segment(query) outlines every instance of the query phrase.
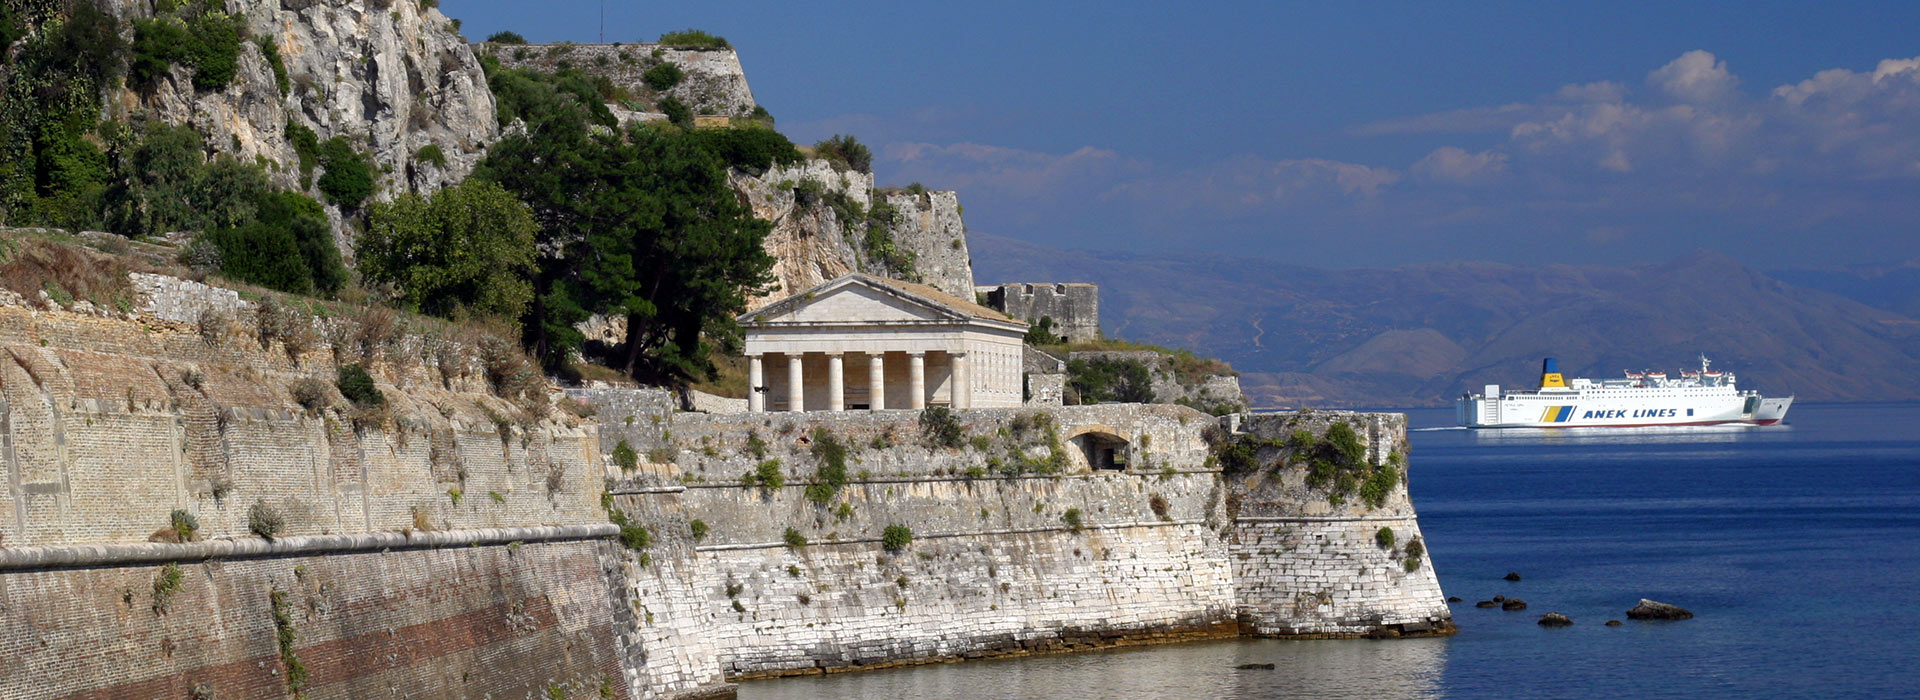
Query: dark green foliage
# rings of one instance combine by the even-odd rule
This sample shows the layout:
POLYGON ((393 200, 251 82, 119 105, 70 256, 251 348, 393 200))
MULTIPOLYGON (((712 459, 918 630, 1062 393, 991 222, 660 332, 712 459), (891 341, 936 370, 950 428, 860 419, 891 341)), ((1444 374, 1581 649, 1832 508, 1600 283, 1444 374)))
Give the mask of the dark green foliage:
POLYGON ((776 121, 774 117, 764 106, 756 104, 752 111, 749 114, 747 118, 752 121, 770 128, 775 126, 776 121))
POLYGON ((1069 530, 1077 532, 1085 528, 1082 510, 1075 508, 1069 508, 1062 514, 1062 522, 1067 526, 1069 530))
POLYGON ((623 471, 631 471, 637 467, 638 461, 638 454, 625 439, 620 439, 611 453, 615 462, 623 471))
POLYGON ((896 208, 877 198, 866 215, 867 228, 863 238, 865 252, 869 258, 884 265, 893 278, 914 281, 918 277, 914 269, 915 258, 913 254, 897 246, 892 234, 892 227, 897 223, 898 213, 896 208))
POLYGON ((430 143, 415 151, 414 160, 429 163, 441 168, 445 168, 447 164, 445 154, 438 144, 430 143))
POLYGON ((373 193, 375 184, 374 168, 369 159, 344 138, 336 136, 320 144, 320 162, 324 171, 317 184, 331 202, 350 208, 357 207, 373 193))
POLYGON ((754 470, 748 472, 740 478, 742 485, 750 487, 757 486, 767 489, 779 489, 785 485, 785 478, 781 470, 781 462, 777 459, 769 459, 759 463, 754 470))
POLYGON ((1420 536, 1415 536, 1408 541, 1403 550, 1404 556, 1403 568, 1408 574, 1419 570, 1423 563, 1423 558, 1425 553, 1424 544, 1420 536))
POLYGON ((532 129, 549 120, 560 120, 566 122, 589 121, 602 126, 613 127, 618 123, 604 103, 602 85, 611 86, 603 78, 600 82, 577 70, 563 70, 557 73, 545 73, 524 69, 514 69, 501 66, 495 56, 483 55, 480 60, 496 102, 496 118, 503 127, 521 119, 532 129))
POLYGON ((1391 549, 1395 543, 1395 532, 1389 527, 1383 526, 1376 531, 1375 540, 1376 545, 1383 549, 1391 549))
POLYGON ((709 526, 704 520, 696 519, 689 523, 690 536, 696 541, 703 539, 709 533, 709 526))
POLYGON ((528 343, 547 362, 558 365, 582 340, 573 325, 593 312, 626 316, 627 334, 613 351, 612 364, 634 378, 661 383, 676 383, 713 374, 712 353, 741 342, 735 316, 745 311, 746 298, 770 281, 771 258, 761 245, 772 224, 755 218, 728 186, 725 163, 687 131, 640 125, 624 130, 590 133, 582 117, 561 114, 542 121, 526 135, 509 137, 495 146, 477 174, 501 183, 533 207, 543 257, 525 330, 528 343))
POLYGON ((1068 385, 1079 404, 1118 403, 1155 403, 1151 374, 1145 363, 1129 358, 1094 357, 1070 360, 1068 364, 1068 385))
POLYGON ((364 367, 356 363, 338 367, 336 385, 342 394, 357 406, 365 408, 384 406, 386 402, 384 394, 376 387, 373 379, 364 367))
POLYGON ((156 614, 164 614, 170 611, 172 598, 179 590, 185 577, 177 564, 170 562, 163 566, 161 571, 155 578, 152 589, 153 595, 152 611, 156 614))
POLYGON ((683 129, 692 129, 694 125, 694 115, 691 109, 680 100, 670 96, 660 100, 658 106, 662 113, 666 115, 670 123, 683 129))
POLYGON ((277 44, 267 37, 262 37, 257 40, 258 46, 270 66, 275 77, 276 84, 281 94, 285 96, 290 93, 291 85, 288 73, 277 44))
POLYGON ((230 84, 236 73, 243 32, 241 20, 224 12, 221 3, 186 3, 173 9, 157 12, 153 18, 135 20, 131 79, 136 88, 151 89, 176 63, 193 70, 192 83, 198 91, 219 90, 230 84))
POLYGON ((853 136, 837 134, 814 145, 816 156, 833 162, 838 165, 860 172, 871 172, 872 156, 871 150, 853 136))
POLYGON ((657 92, 664 92, 679 84, 684 79, 685 73, 680 67, 672 63, 662 62, 648 69, 642 75, 643 82, 651 89, 657 92))
POLYGON ((658 43, 664 46, 676 48, 702 50, 715 50, 731 48, 729 43, 725 38, 697 29, 688 29, 663 33, 659 38, 658 43))
POLYGON ((221 272, 232 278, 291 293, 332 295, 345 286, 348 274, 334 242, 321 205, 298 192, 261 192, 255 194, 253 219, 237 226, 226 225, 209 230, 202 236, 221 252, 221 272))
POLYGON ((1029 345, 1041 346, 1058 344, 1064 342, 1064 338, 1052 333, 1054 322, 1050 316, 1042 316, 1039 321, 1031 323, 1023 341, 1029 345))
POLYGON ((910 545, 914 538, 914 532, 904 525, 894 524, 888 526, 884 529, 882 539, 883 547, 886 551, 897 553, 910 545))
POLYGON ((747 436, 746 443, 746 447, 749 453, 756 459, 765 459, 768 445, 760 436, 757 431, 750 431, 747 436))
POLYGON ((815 481, 805 489, 805 497, 815 504, 825 506, 844 487, 848 480, 846 465, 849 449, 830 431, 822 427, 812 430, 810 452, 819 463, 815 481))
POLYGON ((319 139, 314 131, 289 116, 284 129, 285 135, 295 148, 303 178, 310 178, 312 172, 319 163, 320 147, 319 139))
POLYGON ((517 322, 531 300, 535 255, 535 224, 531 209, 496 183, 471 179, 424 197, 407 192, 390 202, 377 202, 370 206, 367 231, 358 240, 359 268, 368 284, 391 284, 398 292, 397 302, 406 309, 452 319, 471 315, 517 322))
POLYGON ((509 31, 501 31, 487 37, 486 42, 501 44, 526 44, 527 42, 523 36, 515 32, 509 31))
POLYGON ((296 697, 304 697, 304 690, 309 679, 309 673, 298 658, 294 648, 296 640, 295 620, 290 599, 285 592, 275 589, 270 592, 272 616, 280 658, 285 669, 285 683, 288 691, 296 697))
POLYGON ((919 418, 919 422, 924 439, 931 446, 957 448, 965 444, 965 432, 952 411, 943 405, 925 408, 919 418))
POLYGON ((116 87, 127 59, 117 20, 100 12, 93 3, 20 2, 9 0, 0 9, 0 51, 7 67, 0 75, 0 223, 15 225, 49 225, 76 228, 99 228, 100 197, 110 171, 108 155, 100 146, 113 147, 103 133, 97 144, 90 138, 100 111, 101 93, 116 87), (29 38, 30 27, 41 28, 29 38))
POLYGON ((727 166, 757 175, 777 165, 788 165, 800 162, 804 158, 791 141, 776 131, 749 125, 735 128, 714 128, 697 130, 691 135, 702 147, 719 157, 727 166))
POLYGON ((788 527, 783 534, 783 540, 787 547, 796 549, 803 548, 808 545, 808 540, 801 532, 794 528, 788 527))

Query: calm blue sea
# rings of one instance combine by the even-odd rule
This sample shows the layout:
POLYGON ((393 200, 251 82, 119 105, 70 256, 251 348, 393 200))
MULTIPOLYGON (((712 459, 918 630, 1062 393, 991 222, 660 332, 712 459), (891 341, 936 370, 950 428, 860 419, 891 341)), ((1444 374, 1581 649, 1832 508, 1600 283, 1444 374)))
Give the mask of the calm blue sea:
POLYGON ((1615 432, 1472 432, 1448 428, 1452 410, 1413 411, 1413 491, 1431 556, 1446 593, 1466 599, 1453 607, 1460 634, 1445 640, 1353 641, 1235 641, 1089 654, 928 666, 821 678, 743 683, 740 698, 1009 698, 1556 698, 1920 698, 1920 405, 1797 405, 1782 427, 1615 432), (1695 610, 1693 621, 1603 627, 1644 596, 1695 610), (1531 606, 1524 612, 1477 609, 1471 603, 1497 594, 1522 598, 1531 606), (1570 629, 1544 629, 1534 623, 1546 611, 1561 611, 1577 621, 1570 629), (1275 663, 1274 671, 1235 670, 1242 663, 1275 663), (1523 574, 1519 583, 1500 580, 1509 570, 1523 574))

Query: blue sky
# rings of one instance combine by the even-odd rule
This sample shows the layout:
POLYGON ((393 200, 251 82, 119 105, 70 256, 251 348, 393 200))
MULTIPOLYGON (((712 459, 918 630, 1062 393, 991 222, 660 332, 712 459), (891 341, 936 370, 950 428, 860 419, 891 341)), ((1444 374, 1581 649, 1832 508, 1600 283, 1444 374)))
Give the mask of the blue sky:
MULTIPOLYGON (((1474 258, 1520 263, 1655 262, 1704 246, 1763 267, 1892 262, 1920 258, 1920 31, 1920 3, 1482 3, 1462 8, 1433 3, 958 3, 925 7, 901 3, 708 3, 606 3, 606 41, 649 41, 664 31, 696 26, 726 36, 738 48, 756 97, 798 143, 849 132, 874 147, 881 182, 958 189, 972 230, 1060 246, 1258 254, 1294 263, 1345 268, 1474 258)), ((475 40, 508 28, 536 42, 598 40, 600 2, 445 1, 441 7, 475 40)))

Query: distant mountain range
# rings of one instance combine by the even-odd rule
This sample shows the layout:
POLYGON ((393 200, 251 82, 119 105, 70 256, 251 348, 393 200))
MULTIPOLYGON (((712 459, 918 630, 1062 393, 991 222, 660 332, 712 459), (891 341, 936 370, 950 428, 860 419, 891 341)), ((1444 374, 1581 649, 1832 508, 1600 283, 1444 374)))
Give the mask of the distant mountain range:
POLYGON ((1485 384, 1532 385, 1543 357, 1554 356, 1571 376, 1617 376, 1624 370, 1692 368, 1702 353, 1740 377, 1742 387, 1814 401, 1920 401, 1920 265, 1760 273, 1716 252, 1696 251, 1665 263, 1619 267, 1562 265, 1520 266, 1481 262, 1436 263, 1385 269, 1318 270, 1259 258, 1056 250, 1008 238, 969 234, 977 283, 1089 281, 1101 285, 1101 323, 1107 336, 1182 347, 1227 360, 1242 372, 1242 385, 1256 406, 1403 407, 1448 405, 1462 392, 1485 384))

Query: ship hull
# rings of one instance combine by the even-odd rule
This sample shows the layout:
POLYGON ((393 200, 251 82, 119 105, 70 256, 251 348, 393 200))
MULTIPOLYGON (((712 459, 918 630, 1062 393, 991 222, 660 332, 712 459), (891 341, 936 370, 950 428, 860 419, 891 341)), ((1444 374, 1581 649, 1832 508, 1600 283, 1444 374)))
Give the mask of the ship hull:
POLYGON ((1460 398, 1456 408, 1458 425, 1471 428, 1628 428, 1736 425, 1765 426, 1783 422, 1793 398, 1764 398, 1754 394, 1704 388, 1669 391, 1534 392, 1489 398, 1478 396, 1460 398))

